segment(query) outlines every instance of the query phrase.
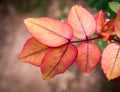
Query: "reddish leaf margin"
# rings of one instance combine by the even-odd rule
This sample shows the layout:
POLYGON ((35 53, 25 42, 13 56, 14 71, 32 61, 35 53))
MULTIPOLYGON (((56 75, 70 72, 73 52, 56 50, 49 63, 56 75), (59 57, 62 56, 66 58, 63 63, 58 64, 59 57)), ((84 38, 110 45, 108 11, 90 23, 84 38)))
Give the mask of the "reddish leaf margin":
POLYGON ((71 9, 68 15, 67 22, 72 26, 73 30, 73 34, 75 38, 81 39, 82 39, 82 40, 87 38, 85 37, 90 37, 96 30, 96 24, 95 19, 92 14, 87 11, 86 9, 81 6, 77 5, 74 5, 71 9))
POLYGON ((18 57, 18 59, 24 62, 32 64, 36 66, 40 66, 42 60, 45 54, 48 49, 48 47, 42 44, 35 39, 33 38, 31 38, 27 40, 21 52, 18 57))
POLYGON ((41 43, 46 45, 50 47, 57 47, 65 44, 69 42, 70 39, 72 39, 73 33, 72 34, 72 29, 70 25, 64 22, 62 22, 58 20, 50 18, 44 17, 40 18, 28 18, 24 20, 24 23, 30 34, 41 43))
POLYGON ((116 43, 112 43, 108 45, 104 50, 102 54, 102 59, 101 64, 103 72, 105 73, 107 78, 108 78, 108 80, 114 79, 120 76, 120 44, 116 43))
POLYGON ((85 42, 81 43, 78 47, 78 55, 76 61, 76 63, 81 72, 88 72, 88 73, 92 71, 100 61, 101 53, 99 49, 96 44, 89 42, 85 42))
POLYGON ((46 54, 45 55, 40 66, 42 73, 44 81, 45 80, 51 79, 53 77, 58 74, 65 72, 65 70, 69 68, 74 62, 76 58, 77 54, 77 50, 76 46, 75 46, 72 44, 68 45, 70 44, 68 44, 63 46, 55 48, 50 48, 46 54))

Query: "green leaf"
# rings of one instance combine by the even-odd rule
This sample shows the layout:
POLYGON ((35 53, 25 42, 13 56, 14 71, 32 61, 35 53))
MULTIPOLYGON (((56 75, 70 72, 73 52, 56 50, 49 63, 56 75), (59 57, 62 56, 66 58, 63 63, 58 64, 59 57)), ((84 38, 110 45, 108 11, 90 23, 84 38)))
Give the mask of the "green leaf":
POLYGON ((117 2, 111 1, 113 2, 109 2, 108 5, 112 11, 116 13, 120 7, 120 6, 119 2, 117 2))

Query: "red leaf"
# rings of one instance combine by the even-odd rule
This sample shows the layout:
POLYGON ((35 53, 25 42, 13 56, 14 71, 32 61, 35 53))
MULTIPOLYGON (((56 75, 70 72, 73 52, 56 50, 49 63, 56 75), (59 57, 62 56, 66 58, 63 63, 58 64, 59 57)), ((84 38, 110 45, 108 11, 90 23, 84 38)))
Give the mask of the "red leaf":
POLYGON ((114 43, 110 44, 104 49, 102 56, 102 58, 101 65, 102 63, 102 68, 108 79, 109 80, 114 79, 118 77, 120 77, 120 44, 114 43))
POLYGON ((60 47, 54 48, 49 49, 48 51, 45 55, 45 56, 42 61, 41 65, 40 65, 43 77, 43 79, 47 80, 50 79, 56 75, 61 73, 65 72, 65 70, 69 68, 74 62, 75 58, 76 60, 77 53, 77 49, 74 45, 70 44, 72 45, 65 45, 60 47))
POLYGON ((102 38, 105 42, 106 41, 109 39, 110 35, 112 35, 112 34, 114 31, 114 20, 111 20, 109 21, 105 24, 103 29, 101 33, 100 34, 104 37, 102 38))
POLYGON ((53 19, 45 17, 41 18, 29 18, 24 20, 24 22, 27 28, 31 35, 35 38, 40 42, 43 44, 47 45, 48 46, 55 47, 60 46, 68 42, 72 37, 72 30, 71 26, 70 26, 66 23, 53 19))
POLYGON ((79 39, 86 39, 86 35, 88 37, 92 35, 95 31, 96 29, 96 25, 95 18, 84 8, 80 6, 76 5, 74 5, 71 9, 68 16, 68 20, 67 18, 69 24, 73 27, 73 32, 75 37, 79 39))
POLYGON ((115 31, 118 37, 120 37, 120 9, 119 9, 116 16, 114 25, 115 31))
POLYGON ((18 57, 21 61, 26 62, 32 64, 36 66, 40 66, 41 61, 46 52, 48 48, 48 47, 40 43, 36 40, 34 38, 30 38, 29 41, 28 39, 24 46, 20 54, 19 53, 19 57, 18 57))
POLYGON ((94 68, 99 62, 100 60, 100 56, 101 54, 99 49, 96 44, 88 42, 83 42, 83 44, 82 42, 78 48, 78 56, 76 62, 77 65, 81 72, 91 72, 94 68))
POLYGON ((112 33, 114 30, 114 20, 113 19, 109 21, 104 25, 104 30, 102 31, 112 33))
POLYGON ((96 20, 97 32, 100 33, 104 30, 103 29, 106 19, 106 17, 103 11, 101 10, 96 17, 96 20))

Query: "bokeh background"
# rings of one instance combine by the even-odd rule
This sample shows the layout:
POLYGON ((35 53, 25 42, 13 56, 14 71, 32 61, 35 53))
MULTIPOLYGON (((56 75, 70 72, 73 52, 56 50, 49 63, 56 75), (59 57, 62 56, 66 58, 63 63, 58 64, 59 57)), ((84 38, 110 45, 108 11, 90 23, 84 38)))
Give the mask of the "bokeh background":
MULTIPOLYGON (((95 70, 89 74, 85 74, 80 72, 76 67, 76 65, 74 65, 68 70, 63 74, 61 74, 48 81, 42 80, 40 69, 39 67, 36 67, 26 63, 20 62, 17 58, 17 57, 23 46, 26 40, 31 37, 26 30, 23 24, 23 19, 30 17, 40 17, 45 16, 62 20, 65 20, 67 16, 69 10, 74 4, 78 4, 81 5, 87 9, 88 9, 95 17, 99 10, 103 9, 101 10, 105 11, 107 18, 114 18, 115 16, 116 10, 118 9, 120 0, 0 0, 0 92, 120 92, 120 78, 118 78, 108 82, 100 67, 100 63, 95 70), (110 2, 114 2, 111 5, 110 2)), ((106 42, 99 41, 99 46, 102 51, 105 46, 106 46, 106 42)))

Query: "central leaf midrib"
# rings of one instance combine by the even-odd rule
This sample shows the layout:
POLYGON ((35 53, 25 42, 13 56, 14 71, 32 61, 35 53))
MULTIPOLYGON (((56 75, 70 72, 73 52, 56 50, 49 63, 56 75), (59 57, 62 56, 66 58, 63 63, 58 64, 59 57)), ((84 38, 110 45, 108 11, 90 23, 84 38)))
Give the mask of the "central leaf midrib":
POLYGON ((82 30, 86 38, 87 38, 86 32, 84 27, 78 14, 76 9, 74 7, 75 13, 76 15, 82 28, 82 30))
POLYGON ((32 53, 20 58, 21 59, 23 59, 33 55, 44 51, 48 49, 42 49, 44 50, 39 50, 35 52, 32 53))
POLYGON ((45 77, 46 80, 48 78, 46 77, 50 77, 49 76, 57 67, 60 63, 67 50, 69 46, 68 44, 67 46, 63 52, 60 58, 56 64, 45 77))
POLYGON ((110 73, 110 78, 112 75, 117 61, 118 56, 120 52, 120 45, 116 54, 115 60, 113 64, 112 69, 110 73))
POLYGON ((89 42, 87 42, 86 45, 86 59, 85 66, 85 70, 86 72, 88 68, 89 56, 89 42))
POLYGON ((63 38, 67 40, 71 40, 67 38, 62 35, 59 34, 53 31, 52 30, 45 27, 34 22, 30 21, 29 22, 34 24, 46 30, 47 30, 52 33, 57 35, 58 36, 63 38))

